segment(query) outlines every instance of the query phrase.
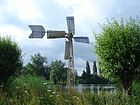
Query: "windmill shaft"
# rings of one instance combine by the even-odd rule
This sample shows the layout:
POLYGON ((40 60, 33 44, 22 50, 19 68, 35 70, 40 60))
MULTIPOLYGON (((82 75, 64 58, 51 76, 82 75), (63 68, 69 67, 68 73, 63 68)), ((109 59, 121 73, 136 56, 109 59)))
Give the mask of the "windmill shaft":
POLYGON ((70 89, 74 90, 75 86, 75 75, 74 66, 74 62, 73 49, 73 45, 72 38, 69 38, 70 47, 69 45, 70 48, 69 49, 70 56, 68 66, 67 79, 68 90, 69 89, 70 89))

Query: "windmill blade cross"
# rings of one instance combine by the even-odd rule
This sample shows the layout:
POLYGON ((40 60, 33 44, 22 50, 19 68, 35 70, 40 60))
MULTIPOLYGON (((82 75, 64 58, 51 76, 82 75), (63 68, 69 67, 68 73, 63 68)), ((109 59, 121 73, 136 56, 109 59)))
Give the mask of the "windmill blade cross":
POLYGON ((74 41, 78 42, 85 43, 89 44, 90 42, 89 43, 89 38, 87 37, 74 37, 74 41))
POLYGON ((29 25, 29 27, 32 31, 32 32, 29 37, 30 38, 43 38, 45 34, 45 30, 43 26, 41 25, 29 25))
MULTIPOLYGON (((68 66, 69 70, 68 68, 67 79, 67 84, 70 91, 72 90, 70 89, 76 90, 74 89, 75 83, 75 76, 74 61, 73 45, 73 37, 74 39, 76 42, 80 42, 89 44, 89 38, 87 37, 74 37, 73 36, 75 33, 75 27, 74 18, 73 16, 70 16, 66 17, 68 32, 67 34, 65 31, 48 30, 47 31, 47 37, 48 39, 67 38, 68 41, 65 42, 65 59, 68 60, 69 60, 68 66)), ((43 38, 45 34, 45 30, 43 26, 41 25, 29 25, 29 27, 32 31, 32 32, 29 37, 30 38, 43 38)))

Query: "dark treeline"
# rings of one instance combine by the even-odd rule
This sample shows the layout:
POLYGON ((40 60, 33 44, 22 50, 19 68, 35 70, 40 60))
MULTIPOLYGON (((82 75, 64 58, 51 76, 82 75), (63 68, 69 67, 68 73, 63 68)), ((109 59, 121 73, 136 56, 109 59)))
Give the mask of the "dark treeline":
MULTIPOLYGON (((47 59, 44 55, 43 57, 40 53, 38 53, 32 56, 31 57, 31 62, 24 66, 20 73, 20 75, 28 75, 28 74, 30 75, 41 76, 45 78, 45 79, 50 81, 51 83, 56 84, 66 84, 67 76, 67 72, 68 68, 66 66, 65 68, 65 63, 64 63, 60 60, 58 60, 52 61, 50 65, 48 65, 47 59)), ((88 61, 87 60, 86 65, 85 69, 87 70, 83 70, 83 72, 81 76, 78 76, 76 69, 75 71, 76 83, 89 84, 104 84, 108 83, 108 80, 107 80, 101 76, 98 75, 97 70, 96 61, 93 62, 93 74, 91 74, 90 66, 88 61)))
POLYGON ((94 73, 91 74, 90 66, 88 61, 86 61, 86 70, 83 70, 83 72, 81 76, 79 76, 78 81, 78 83, 87 84, 105 84, 109 83, 109 80, 105 79, 101 74, 97 73, 97 70, 96 61, 93 62, 93 68, 92 72, 94 73))

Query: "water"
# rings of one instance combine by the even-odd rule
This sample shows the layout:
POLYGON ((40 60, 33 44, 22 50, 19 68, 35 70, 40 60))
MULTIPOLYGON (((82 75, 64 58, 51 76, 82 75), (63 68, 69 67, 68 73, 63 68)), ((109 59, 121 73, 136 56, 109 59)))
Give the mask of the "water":
MULTIPOLYGON (((103 84, 105 85, 101 84, 78 84, 75 86, 75 90, 79 92, 85 92, 83 91, 93 92, 99 94, 100 91, 103 91, 112 93, 116 91, 116 89, 115 85, 111 84, 103 84)), ((66 85, 57 85, 57 87, 61 88, 63 91, 66 90, 67 90, 66 87, 66 85)))
POLYGON ((77 84, 76 87, 75 87, 78 92, 88 91, 93 92, 95 92, 99 94, 100 91, 111 92, 111 93, 116 91, 116 89, 115 85, 111 84, 103 84, 105 85, 99 84, 77 84))

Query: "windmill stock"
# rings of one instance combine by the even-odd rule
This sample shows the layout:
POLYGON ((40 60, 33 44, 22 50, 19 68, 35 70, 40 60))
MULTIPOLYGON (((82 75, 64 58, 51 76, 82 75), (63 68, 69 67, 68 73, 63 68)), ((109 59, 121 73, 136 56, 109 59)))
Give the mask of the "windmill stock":
POLYGON ((45 31, 44 27, 41 25, 29 25, 29 26, 32 31, 32 32, 29 37, 30 38, 43 38, 46 32, 47 34, 47 38, 49 39, 62 38, 66 38, 67 40, 65 42, 65 57, 64 55, 65 60, 68 60, 68 66, 67 79, 67 83, 68 89, 73 89, 74 91, 75 83, 75 77, 74 62, 73 46, 73 38, 75 42, 80 42, 89 44, 89 38, 87 37, 74 37, 75 32, 75 28, 74 17, 72 16, 68 16, 70 17, 66 17, 67 26, 68 32, 55 30, 49 30, 45 31))

